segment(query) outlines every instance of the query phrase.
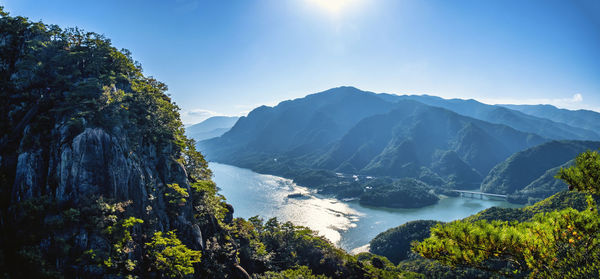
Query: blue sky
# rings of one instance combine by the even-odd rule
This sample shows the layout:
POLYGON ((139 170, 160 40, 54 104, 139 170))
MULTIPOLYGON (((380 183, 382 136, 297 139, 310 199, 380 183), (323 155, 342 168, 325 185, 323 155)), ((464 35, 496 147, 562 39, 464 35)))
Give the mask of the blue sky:
POLYGON ((472 98, 489 103, 548 103, 572 109, 581 108, 600 110, 600 1, 590 0, 555 1, 551 0, 428 1, 414 0, 258 0, 205 1, 199 0, 106 0, 102 1, 72 0, 39 1, 27 0, 0 0, 9 13, 66 27, 77 27, 107 35, 116 47, 132 50, 135 59, 141 62, 145 72, 168 84, 173 98, 182 109, 182 117, 185 123, 197 122, 210 115, 241 115, 262 104, 273 105, 281 101, 343 85, 355 86, 364 90, 402 94, 427 94, 450 98, 472 98))

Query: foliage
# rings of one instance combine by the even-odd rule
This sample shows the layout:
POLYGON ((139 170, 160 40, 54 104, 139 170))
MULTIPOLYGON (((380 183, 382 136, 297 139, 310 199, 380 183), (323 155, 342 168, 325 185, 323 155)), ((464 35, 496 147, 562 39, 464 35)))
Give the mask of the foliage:
POLYGON ((152 262, 152 268, 164 275, 171 278, 180 278, 194 273, 194 269, 193 265, 200 262, 201 258, 201 252, 189 249, 177 238, 175 231, 171 231, 164 233, 159 231, 155 233, 150 242, 146 244, 148 256, 152 262))
POLYGON ((169 204, 174 205, 181 206, 185 205, 186 202, 189 195, 186 189, 182 187, 181 187, 176 183, 172 183, 174 184, 168 184, 166 185, 168 190, 168 192, 164 194, 167 199, 169 204))
POLYGON ((510 201, 524 204, 527 203, 532 204, 539 200, 544 199, 566 188, 566 185, 560 180, 554 179, 557 169, 568 167, 570 161, 580 153, 590 149, 595 149, 600 147, 600 142, 582 141, 552 141, 516 153, 494 167, 486 177, 481 185, 481 190, 485 192, 509 194, 510 201))
POLYGON ((565 190, 560 192, 533 205, 522 208, 521 210, 527 213, 532 217, 536 214, 541 213, 554 211, 566 209, 571 208, 581 211, 585 210, 588 206, 588 196, 587 194, 575 191, 569 191, 565 190))
POLYGON ((323 274, 331 276, 344 272, 343 262, 347 256, 343 251, 335 247, 327 240, 323 237, 318 235, 313 231, 304 227, 294 226, 291 222, 281 223, 274 218, 264 222, 260 219, 251 217, 250 221, 256 230, 259 238, 265 247, 265 249, 271 256, 271 269, 276 271, 288 269, 298 265, 306 265, 317 274, 323 274))
POLYGON ((369 188, 360 197, 361 204, 379 206, 408 208, 421 207, 427 205, 435 204, 440 198, 429 192, 430 188, 427 184, 412 178, 404 178, 392 182, 381 179, 375 179, 367 184, 369 188))
POLYGON ((513 223, 497 221, 453 222, 447 225, 437 225, 431 232, 432 236, 414 247, 424 257, 438 260, 445 264, 456 266, 471 266, 500 273, 507 276, 514 275, 527 275, 532 278, 547 277, 554 278, 561 274, 567 278, 580 278, 592 275, 598 276, 600 257, 600 220, 595 204, 587 210, 579 211, 570 208, 559 211, 536 215, 530 222, 513 223))
POLYGON ((184 153, 182 157, 184 166, 188 174, 188 178, 193 182, 201 180, 208 180, 211 178, 212 174, 211 170, 208 168, 208 164, 201 153, 196 150, 196 144, 194 139, 189 139, 185 138, 184 141, 182 153, 184 153))
MULTIPOLYGON (((2 251, 5 262, 5 266, 0 266, 8 275, 7 277, 20 278, 61 278, 62 276, 53 262, 55 259, 67 254, 72 247, 64 241, 74 235, 71 233, 65 233, 65 226, 69 226, 73 223, 65 223, 65 219, 61 216, 62 209, 53 204, 48 196, 41 196, 41 197, 24 201, 17 204, 14 208, 17 215, 13 220, 8 219, 9 224, 2 231, 4 239, 10 239, 10 241, 2 241, 2 251), (64 245, 48 247, 51 252, 49 255, 45 255, 39 245, 44 239, 60 241, 64 245), (47 231, 58 231, 63 233, 63 236, 51 235, 47 235, 47 231), (45 218, 46 214, 53 216, 50 218, 45 218), (14 266, 19 267, 31 267, 14 269, 14 266)), ((75 215, 68 209, 64 211, 70 215, 75 215)))
POLYGON ((414 241, 421 241, 430 236, 430 228, 441 222, 428 220, 418 220, 409 222, 398 227, 393 228, 379 234, 375 238, 370 241, 370 251, 375 254, 384 256, 396 264, 403 260, 408 259, 411 253, 411 243, 414 241))
POLYGON ((265 222, 257 217, 253 217, 248 220, 236 219, 233 223, 234 227, 232 231, 240 250, 240 261, 251 274, 263 274, 264 278, 292 278, 296 275, 308 278, 323 278, 319 276, 338 278, 395 278, 412 275, 399 270, 385 258, 370 254, 357 257, 349 255, 315 232, 305 227, 295 226, 290 223, 280 223, 274 218, 265 222), (311 273, 307 273, 310 269, 311 273))
POLYGON ((310 269, 306 266, 301 266, 299 267, 285 270, 280 272, 267 272, 258 276, 257 278, 264 279, 325 279, 330 277, 322 275, 314 275, 310 269))
POLYGON ((569 186, 570 191, 574 189, 581 192, 584 192, 596 195, 600 194, 600 154, 596 151, 588 151, 585 152, 578 155, 575 159, 575 165, 568 168, 561 168, 556 177, 565 181, 569 186))
POLYGON ((236 243, 239 248, 238 253, 241 265, 250 273, 262 273, 268 270, 271 266, 271 261, 273 258, 273 253, 269 253, 265 245, 261 241, 260 235, 258 231, 255 227, 258 221, 258 217, 252 217, 249 221, 239 218, 234 219, 230 227, 230 232, 236 243))
POLYGON ((426 278, 450 279, 459 278, 479 278, 483 279, 494 278, 501 278, 500 275, 473 268, 457 267, 451 267, 434 260, 426 259, 420 257, 416 259, 404 260, 398 264, 397 268, 401 270, 421 274, 426 278))
POLYGON ((86 202, 90 205, 80 207, 82 219, 79 225, 84 227, 91 235, 103 238, 101 243, 106 243, 106 246, 102 245, 95 246, 88 250, 84 251, 77 260, 77 264, 86 268, 90 268, 91 266, 102 267, 101 272, 105 274, 111 274, 119 276, 125 276, 129 278, 137 278, 141 272, 139 268, 140 259, 136 259, 132 256, 136 254, 140 248, 138 244, 140 237, 139 230, 144 222, 143 220, 132 216, 127 209, 132 202, 131 201, 117 202, 101 197, 86 202))
POLYGON ((66 265, 79 268, 101 268, 103 274, 109 274, 123 276, 134 276, 138 273, 136 260, 131 257, 137 247, 133 231, 137 225, 144 222, 140 219, 129 216, 125 209, 131 202, 112 203, 102 198, 86 201, 86 206, 71 207, 57 204, 48 195, 23 201, 15 205, 14 210, 19 216, 5 227, 6 238, 11 240, 3 246, 2 253, 10 267, 5 270, 14 278, 58 278, 69 275, 61 271, 62 266, 56 264, 66 265), (98 243, 106 243, 85 251, 81 239, 92 238, 101 239, 98 243), (30 268, 22 269, 13 268, 20 266, 27 266, 30 268))
POLYGON ((196 220, 201 223, 210 220, 213 218, 221 224, 229 211, 225 201, 225 197, 217 193, 216 185, 213 181, 207 180, 202 180, 191 184, 192 196, 194 207, 196 214, 196 220))
POLYGON ((425 278, 420 274, 411 272, 407 272, 404 270, 397 267, 385 257, 380 256, 370 253, 364 252, 354 256, 357 260, 357 264, 364 270, 363 278, 425 278))
POLYGON ((568 191, 565 190, 532 205, 521 208, 508 208, 492 207, 466 218, 463 221, 473 222, 479 220, 485 220, 490 221, 494 220, 503 221, 518 221, 520 222, 529 220, 536 214, 549 212, 569 208, 573 208, 581 211, 587 208, 587 195, 583 193, 568 191))
MULTIPOLYGON (((551 198, 522 210, 524 216, 536 213, 531 219, 518 221, 501 221, 496 218, 485 218, 457 221, 444 225, 438 225, 431 230, 431 237, 414 246, 414 250, 424 257, 437 260, 444 264, 455 266, 469 266, 498 273, 507 276, 526 276, 532 278, 590 278, 600 276, 600 220, 595 199, 590 195, 586 196, 587 207, 580 211, 568 206, 577 206, 577 195, 560 194, 564 199, 551 198), (556 209, 557 207, 562 209, 544 213, 547 209, 556 209)), ((598 177, 600 176, 599 157, 597 152, 586 151, 575 158, 575 166, 560 171, 557 177, 566 181, 574 189, 586 193, 596 194, 598 190, 598 177)))
MULTIPOLYGON (((115 233, 114 228, 111 228, 110 235, 113 245, 110 254, 112 255, 102 262, 109 270, 114 270, 116 274, 121 275, 132 273, 136 267, 138 261, 129 259, 129 254, 133 252, 133 248, 134 244, 131 237, 131 227, 139 223, 143 223, 143 221, 134 217, 129 218, 121 221, 115 233)), ((97 256, 95 250, 89 250, 84 253, 92 256, 92 260, 97 256)))

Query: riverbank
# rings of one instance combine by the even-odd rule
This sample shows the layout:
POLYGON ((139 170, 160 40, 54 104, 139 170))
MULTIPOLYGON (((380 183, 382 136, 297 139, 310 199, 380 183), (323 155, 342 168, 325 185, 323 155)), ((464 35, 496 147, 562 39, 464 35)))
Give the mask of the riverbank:
POLYGON ((295 184, 290 179, 269 175, 259 174, 250 170, 224 164, 210 163, 210 167, 214 174, 214 180, 219 188, 221 193, 227 197, 227 202, 233 205, 235 217, 247 218, 258 215, 265 219, 276 217, 281 221, 290 221, 297 225, 306 226, 318 232, 340 247, 348 251, 365 245, 379 233, 413 220, 426 219, 444 221, 450 221, 463 218, 493 206, 508 207, 521 207, 520 205, 512 204, 502 201, 483 200, 455 197, 442 198, 438 203, 424 207, 407 209, 373 207, 362 205, 357 200, 345 201, 318 194, 313 190, 295 184), (303 198, 289 198, 296 193, 301 193, 303 198))

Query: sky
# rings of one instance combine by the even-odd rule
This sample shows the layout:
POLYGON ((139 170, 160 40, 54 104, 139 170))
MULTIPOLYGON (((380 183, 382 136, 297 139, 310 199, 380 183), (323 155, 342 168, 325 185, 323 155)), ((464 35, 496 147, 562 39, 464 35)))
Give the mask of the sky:
POLYGON ((182 120, 186 124, 196 123, 212 115, 244 115, 259 105, 271 105, 335 87, 347 85, 369 91, 399 94, 426 94, 449 98, 472 98, 486 103, 549 104, 564 108, 600 110, 600 0, 458 0, 454 1, 438 0, 206 0, 105 0, 101 1, 81 0, 0 0, 0 4, 13 16, 24 16, 32 20, 67 27, 77 27, 106 35, 117 48, 127 48, 144 67, 144 73, 164 82, 169 86, 169 93, 181 109, 182 120))

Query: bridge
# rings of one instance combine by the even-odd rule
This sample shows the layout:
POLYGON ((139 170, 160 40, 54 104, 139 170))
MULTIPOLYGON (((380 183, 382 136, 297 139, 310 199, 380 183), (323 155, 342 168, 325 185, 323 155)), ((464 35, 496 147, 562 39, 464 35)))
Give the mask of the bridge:
POLYGON ((451 190, 452 192, 456 192, 460 194, 462 196, 466 196, 471 195, 469 196, 473 198, 476 197, 478 194, 481 199, 485 196, 487 197, 491 197, 498 198, 507 199, 507 195, 498 194, 479 192, 475 191, 461 190, 451 190))

